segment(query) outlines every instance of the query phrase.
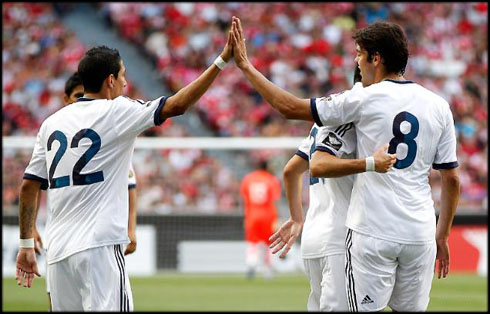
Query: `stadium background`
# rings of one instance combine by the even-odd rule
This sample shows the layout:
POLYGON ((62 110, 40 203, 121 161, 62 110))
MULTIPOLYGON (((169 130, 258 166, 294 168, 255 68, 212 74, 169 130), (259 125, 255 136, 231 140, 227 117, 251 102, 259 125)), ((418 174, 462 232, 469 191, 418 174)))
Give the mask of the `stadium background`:
MULTIPOLYGON (((387 20, 400 24, 405 30, 409 43, 410 56, 405 77, 433 90, 449 102, 454 116, 458 140, 458 160, 460 164, 461 195, 451 240, 452 270, 487 277, 487 188, 488 36, 488 4, 484 3, 129 3, 2 3, 2 154, 3 274, 9 276, 16 249, 6 239, 16 239, 19 185, 32 151, 32 139, 44 119, 61 107, 65 81, 74 71, 87 48, 101 44, 119 48, 128 71, 127 95, 134 98, 149 99, 172 94, 198 76, 222 50, 232 14, 241 18, 247 40, 249 57, 256 67, 275 83, 298 96, 307 98, 341 91, 351 86, 354 63, 354 46, 351 28, 361 28, 376 20, 387 20)), ((295 150, 294 146, 286 148, 223 150, 207 149, 204 144, 191 149, 136 148, 133 161, 137 179, 138 203, 138 253, 128 258, 128 268, 133 262, 133 274, 151 276, 157 271, 183 273, 218 272, 242 274, 243 209, 238 189, 241 177, 254 169, 255 162, 263 158, 269 159, 277 176, 282 179, 282 169, 295 150)), ((182 137, 182 142, 191 137, 211 137, 216 139, 285 137, 295 139, 306 136, 311 124, 297 121, 286 121, 256 93, 233 64, 229 64, 202 98, 182 117, 170 119, 161 126, 146 131, 139 137, 144 139, 182 137)), ((289 275, 296 272, 304 296, 298 298, 299 310, 304 308, 308 289, 297 252, 292 251, 292 258, 276 266, 289 275)), ((429 177, 437 210, 440 198, 440 178, 434 170, 429 177)), ((42 198, 38 226, 42 231, 46 212, 46 201, 42 198)), ((284 195, 278 209, 283 220, 288 216, 284 195)), ((487 284, 482 283, 478 291, 486 297, 487 284)), ((257 281, 253 289, 270 283, 257 281)), ((304 178, 304 191, 307 191, 308 178, 304 178)), ((305 209, 309 193, 304 193, 305 209)))

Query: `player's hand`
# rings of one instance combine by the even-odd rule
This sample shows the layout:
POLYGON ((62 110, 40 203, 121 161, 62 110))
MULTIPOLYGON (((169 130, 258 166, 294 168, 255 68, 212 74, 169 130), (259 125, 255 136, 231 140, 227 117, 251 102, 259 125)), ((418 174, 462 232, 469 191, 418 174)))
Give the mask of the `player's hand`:
POLYGON ((36 228, 34 228, 33 235, 34 239, 35 247, 34 247, 36 254, 40 255, 42 251, 43 247, 43 245, 41 237, 36 228))
POLYGON ((241 24, 240 19, 234 16, 232 18, 232 28, 231 26, 233 41, 233 54, 235 61, 236 65, 242 70, 249 62, 247 56, 245 41, 241 24))
POLYGON ((441 278, 441 274, 445 279, 449 272, 449 249, 448 240, 446 239, 438 239, 436 240, 437 248, 437 253, 436 257, 435 270, 437 270, 437 275, 439 280, 441 278))
POLYGON ((374 156, 375 166, 375 171, 381 173, 385 173, 389 171, 397 160, 396 155, 397 154, 392 154, 386 153, 387 150, 389 146, 389 144, 385 144, 374 153, 373 158, 374 156))
POLYGON ((34 275, 41 276, 38 270, 35 250, 32 248, 20 248, 17 256, 16 265, 16 280, 18 285, 22 285, 22 279, 24 282, 24 287, 31 287, 34 279, 34 275))
POLYGON ((233 49, 232 34, 232 30, 231 27, 228 33, 227 42, 220 56, 226 62, 228 62, 233 56, 233 49))
POLYGON ((272 255, 278 252, 284 248, 279 257, 284 259, 290 250, 292 246, 300 235, 303 227, 303 223, 293 221, 290 217, 281 227, 280 227, 278 231, 273 234, 269 239, 270 242, 272 242, 269 247, 272 249, 272 255))
POLYGON ((129 237, 131 242, 128 244, 125 250, 124 255, 126 255, 134 253, 136 250, 137 243, 136 240, 136 236, 134 234, 130 234, 129 237))

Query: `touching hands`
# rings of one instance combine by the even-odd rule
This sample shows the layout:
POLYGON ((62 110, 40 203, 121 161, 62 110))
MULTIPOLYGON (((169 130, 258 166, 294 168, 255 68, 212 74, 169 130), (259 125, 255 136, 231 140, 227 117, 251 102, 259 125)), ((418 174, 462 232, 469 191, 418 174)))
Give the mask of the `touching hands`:
POLYGON ((390 154, 386 153, 387 150, 389 146, 389 144, 385 144, 374 153, 373 158, 374 156, 375 166, 375 171, 380 173, 384 173, 388 172, 397 160, 396 155, 397 154, 390 154))
POLYGON ((232 58, 233 54, 233 49, 232 34, 232 30, 231 28, 228 34, 227 41, 227 42, 220 56, 223 60, 223 61, 227 62, 232 58))
POLYGON ((290 218, 280 227, 278 231, 273 234, 269 239, 272 243, 269 247, 272 249, 272 253, 274 254, 284 248, 279 257, 284 259, 290 250, 292 246, 300 235, 303 227, 303 223, 298 222, 294 221, 290 218))
POLYGON ((233 15, 232 21, 232 25, 231 30, 233 42, 233 54, 235 61, 236 65, 241 69, 242 69, 248 65, 249 61, 247 57, 247 53, 246 49, 245 40, 243 33, 243 30, 241 24, 240 19, 234 16, 233 15))

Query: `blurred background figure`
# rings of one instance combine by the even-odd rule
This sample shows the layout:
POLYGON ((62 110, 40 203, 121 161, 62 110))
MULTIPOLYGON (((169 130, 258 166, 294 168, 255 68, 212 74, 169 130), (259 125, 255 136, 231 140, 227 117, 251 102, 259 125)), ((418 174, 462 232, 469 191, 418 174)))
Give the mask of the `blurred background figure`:
POLYGON ((240 193, 244 200, 244 217, 245 239, 247 245, 246 252, 247 278, 251 279, 254 278, 260 259, 265 267, 264 275, 268 278, 272 278, 272 255, 268 245, 269 241, 269 237, 273 234, 277 220, 276 200, 277 202, 281 195, 281 188, 279 180, 270 172, 267 160, 263 160, 259 162, 259 169, 248 174, 243 178, 240 188, 240 193))

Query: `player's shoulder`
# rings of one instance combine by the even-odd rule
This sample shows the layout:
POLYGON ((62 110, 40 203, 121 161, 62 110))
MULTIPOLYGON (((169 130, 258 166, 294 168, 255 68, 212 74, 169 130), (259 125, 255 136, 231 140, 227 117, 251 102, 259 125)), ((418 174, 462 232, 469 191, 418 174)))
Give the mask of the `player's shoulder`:
POLYGON ((136 104, 142 105, 146 104, 146 102, 140 99, 136 99, 130 98, 131 97, 124 95, 122 95, 117 97, 113 100, 115 103, 119 103, 136 104))

